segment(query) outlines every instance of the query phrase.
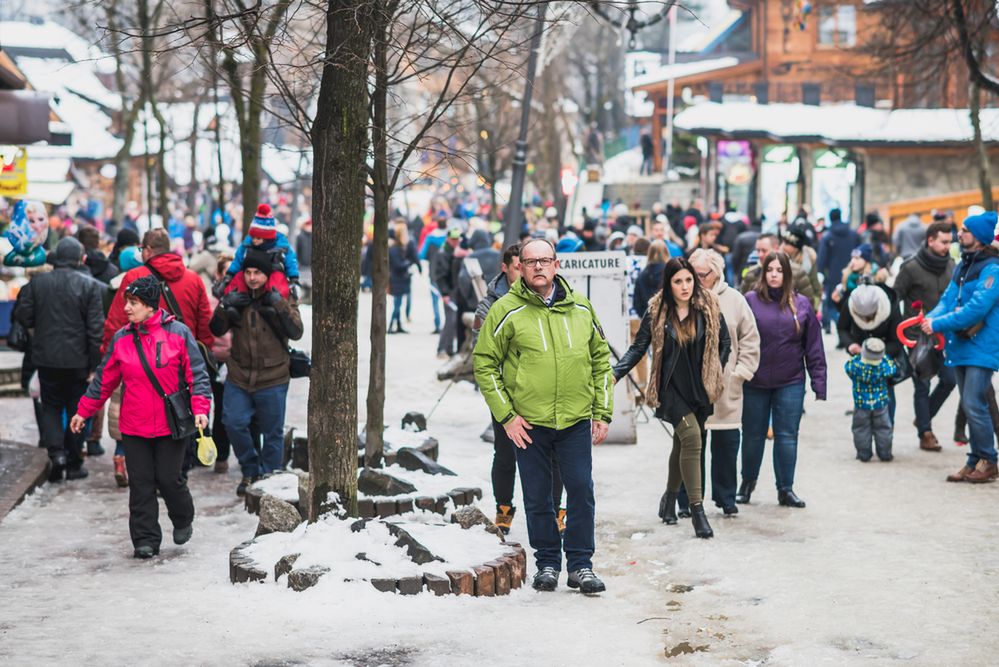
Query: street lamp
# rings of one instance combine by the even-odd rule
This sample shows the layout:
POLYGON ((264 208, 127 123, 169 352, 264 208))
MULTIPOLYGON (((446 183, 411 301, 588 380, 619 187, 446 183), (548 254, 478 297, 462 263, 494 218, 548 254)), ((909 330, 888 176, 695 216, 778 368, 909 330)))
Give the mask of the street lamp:
MULTIPOLYGON (((538 58, 547 10, 549 2, 539 2, 529 52, 526 75, 525 91, 521 104, 521 118, 518 138, 516 142, 511 173, 511 188, 504 228, 504 245, 508 247, 518 242, 522 225, 523 193, 526 177, 529 120, 538 58)), ((647 18, 639 20, 636 16, 639 10, 639 0, 628 0, 619 19, 612 18, 603 5, 618 5, 622 3, 606 3, 595 0, 588 0, 587 4, 603 20, 618 28, 625 28, 629 33, 629 48, 635 47, 635 35, 639 30, 654 25, 665 18, 673 7, 677 4, 677 0, 664 0, 662 10, 647 18)))

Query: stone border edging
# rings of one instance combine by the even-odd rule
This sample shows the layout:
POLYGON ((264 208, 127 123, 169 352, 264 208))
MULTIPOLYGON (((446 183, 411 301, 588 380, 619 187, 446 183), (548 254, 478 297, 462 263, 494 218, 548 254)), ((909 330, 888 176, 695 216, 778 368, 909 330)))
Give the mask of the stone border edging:
MULTIPOLYGON (((483 497, 482 489, 475 487, 460 487, 451 490, 447 495, 433 496, 417 496, 395 499, 376 500, 362 497, 358 497, 358 518, 384 518, 412 512, 418 509, 434 512, 441 515, 445 514, 449 501, 458 507, 470 505, 483 497)), ((266 493, 250 486, 244 496, 244 507, 248 513, 258 515, 262 498, 266 493)), ((287 501, 295 507, 302 514, 298 501, 287 501)))

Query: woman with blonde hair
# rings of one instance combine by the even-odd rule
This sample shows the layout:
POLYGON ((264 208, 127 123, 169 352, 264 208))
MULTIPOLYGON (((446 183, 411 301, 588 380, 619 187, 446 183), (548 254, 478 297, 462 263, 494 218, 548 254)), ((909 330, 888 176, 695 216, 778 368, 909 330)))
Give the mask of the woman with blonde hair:
POLYGON ((401 322, 404 299, 410 294, 411 286, 410 268, 413 264, 408 248, 410 244, 407 224, 403 221, 397 221, 393 227, 389 242, 388 254, 389 264, 389 293, 393 299, 393 309, 388 328, 388 333, 408 333, 402 326, 401 322))
POLYGON ((709 538, 714 535, 705 515, 702 501, 701 464, 702 435, 705 421, 713 412, 713 405, 724 390, 723 369, 729 356, 730 344, 727 326, 714 293, 703 288, 693 268, 685 258, 674 258, 667 262, 663 271, 662 289, 651 299, 634 342, 613 370, 616 381, 623 378, 652 348, 652 375, 646 391, 646 403, 654 409, 656 417, 671 424, 673 428, 673 446, 670 454, 667 488, 660 501, 659 516, 665 524, 677 524, 676 503, 682 483, 687 488, 693 525, 696 537, 709 538))

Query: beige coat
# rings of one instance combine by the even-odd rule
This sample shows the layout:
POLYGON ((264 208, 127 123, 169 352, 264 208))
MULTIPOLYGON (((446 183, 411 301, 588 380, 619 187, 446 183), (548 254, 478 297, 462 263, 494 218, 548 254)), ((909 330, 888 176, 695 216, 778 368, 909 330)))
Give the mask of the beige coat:
POLYGON ((731 342, 731 352, 723 372, 725 388, 721 395, 715 403, 713 415, 706 422, 706 430, 742 429, 743 383, 751 379, 757 370, 760 359, 760 338, 755 318, 744 296, 720 279, 712 290, 718 298, 721 312, 725 319, 731 342))

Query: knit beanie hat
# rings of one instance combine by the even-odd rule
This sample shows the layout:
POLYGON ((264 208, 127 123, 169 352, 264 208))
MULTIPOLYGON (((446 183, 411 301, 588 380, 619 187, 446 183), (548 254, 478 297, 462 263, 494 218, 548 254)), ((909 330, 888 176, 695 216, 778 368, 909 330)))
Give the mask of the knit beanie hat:
POLYGON ((806 245, 808 236, 807 231, 804 227, 806 223, 794 222, 788 226, 782 235, 782 241, 800 250, 806 245))
POLYGON ((871 365, 880 365, 885 352, 885 344, 880 338, 872 337, 865 339, 862 346, 861 355, 862 362, 871 365))
POLYGON ((989 211, 965 219, 963 224, 979 242, 986 245, 990 245, 995 237, 995 230, 997 222, 997 213, 989 211))
POLYGON ((891 313, 890 300, 886 292, 878 286, 870 284, 862 284, 855 288, 849 298, 848 307, 851 315, 862 329, 871 329, 882 323, 891 313))
POLYGON ((84 252, 84 247, 75 237, 65 237, 59 241, 56 247, 53 264, 65 266, 74 266, 79 264, 84 252))
POLYGON ((277 233, 277 226, 270 206, 266 204, 260 204, 250 226, 249 233, 251 237, 269 240, 274 239, 277 233))
POLYGON ((854 257, 860 257, 869 263, 873 261, 873 248, 871 244, 867 243, 862 243, 853 250, 851 254, 854 257))
POLYGON ((130 283, 126 289, 125 294, 135 298, 152 308, 157 309, 159 305, 161 294, 159 283, 153 276, 149 275, 140 278, 130 283))
POLYGON ((243 259, 242 268, 244 269, 253 268, 259 270, 265 274, 270 276, 273 271, 273 264, 268 253, 252 247, 247 249, 243 259))

